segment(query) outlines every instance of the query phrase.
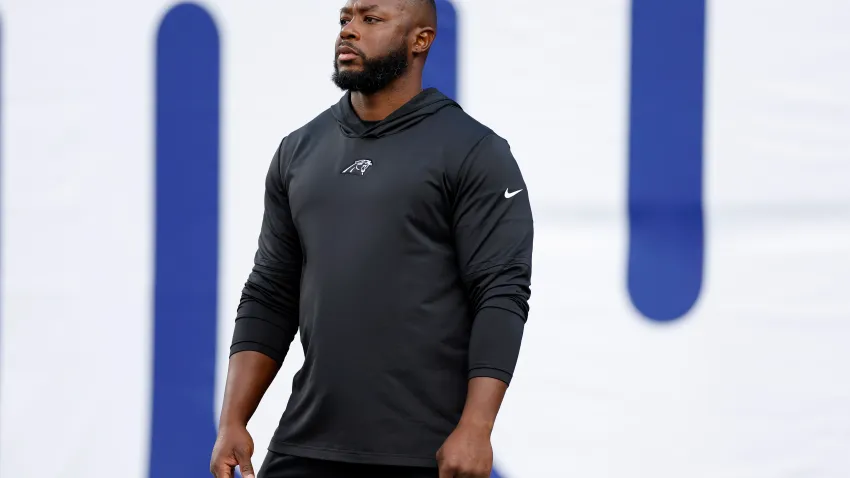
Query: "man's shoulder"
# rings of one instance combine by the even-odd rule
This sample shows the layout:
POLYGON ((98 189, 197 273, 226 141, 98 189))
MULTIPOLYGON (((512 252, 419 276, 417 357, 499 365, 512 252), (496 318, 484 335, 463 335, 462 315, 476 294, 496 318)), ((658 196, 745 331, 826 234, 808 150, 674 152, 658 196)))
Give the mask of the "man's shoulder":
POLYGON ((284 134, 282 137, 279 148, 285 161, 290 161, 297 151, 303 151, 305 146, 315 142, 317 138, 319 138, 328 131, 328 128, 333 127, 336 123, 329 109, 326 109, 310 120, 301 126, 284 134))
POLYGON ((441 110, 435 115, 437 120, 435 123, 441 125, 445 130, 446 134, 450 136, 459 136, 465 138, 475 138, 480 139, 495 133, 491 128, 460 107, 454 107, 452 108, 445 108, 441 110))
POLYGON ((315 135, 325 133, 329 127, 335 126, 336 122, 331 112, 330 108, 323 111, 313 118, 298 128, 293 130, 286 135, 285 140, 292 142, 297 142, 302 140, 309 139, 315 135))
POLYGON ((489 126, 475 117, 460 108, 446 108, 437 113, 441 116, 433 122, 441 129, 440 137, 449 142, 451 150, 457 153, 455 157, 462 162, 475 150, 499 151, 506 151, 510 149, 507 139, 502 136, 489 126))

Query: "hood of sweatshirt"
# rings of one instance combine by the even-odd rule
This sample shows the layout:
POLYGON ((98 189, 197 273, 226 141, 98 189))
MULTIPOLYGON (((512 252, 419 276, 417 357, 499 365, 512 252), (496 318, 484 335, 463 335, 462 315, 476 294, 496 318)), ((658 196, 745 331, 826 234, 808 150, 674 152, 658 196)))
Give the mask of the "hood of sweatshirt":
POLYGON ((445 107, 460 107, 457 103, 434 88, 427 88, 381 121, 368 125, 358 117, 351 104, 351 93, 347 92, 336 104, 331 107, 331 111, 344 135, 351 138, 378 138, 406 130, 416 124, 445 107))

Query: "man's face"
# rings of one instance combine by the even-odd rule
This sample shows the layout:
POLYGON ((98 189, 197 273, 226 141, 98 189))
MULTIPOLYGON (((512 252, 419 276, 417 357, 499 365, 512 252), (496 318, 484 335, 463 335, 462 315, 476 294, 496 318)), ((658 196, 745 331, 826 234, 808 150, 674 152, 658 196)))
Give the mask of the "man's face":
POLYGON ((333 82, 341 89, 371 94, 381 90, 406 72, 409 64, 409 46, 406 38, 408 29, 404 19, 406 0, 349 0, 340 12, 340 22, 341 30, 336 40, 335 47, 333 82))

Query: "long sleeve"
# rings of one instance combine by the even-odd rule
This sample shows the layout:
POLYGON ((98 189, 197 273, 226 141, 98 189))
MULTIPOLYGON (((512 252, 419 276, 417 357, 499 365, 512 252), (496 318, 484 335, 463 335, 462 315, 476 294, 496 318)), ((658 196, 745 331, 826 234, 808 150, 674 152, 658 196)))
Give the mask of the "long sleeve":
POLYGON ((243 289, 236 317, 236 322, 230 350, 231 355, 241 351, 256 351, 267 355, 281 364, 298 329, 298 302, 303 258, 300 240, 293 222, 283 178, 287 162, 283 158, 285 138, 273 157, 265 181, 264 214, 252 271, 243 289))
POLYGON ((505 140, 494 134, 490 134, 479 142, 461 165, 456 182, 453 223, 458 261, 474 315, 469 352, 469 378, 484 376, 498 379, 510 384, 518 357, 525 323, 528 317, 533 243, 533 219, 528 193, 520 169, 505 140))

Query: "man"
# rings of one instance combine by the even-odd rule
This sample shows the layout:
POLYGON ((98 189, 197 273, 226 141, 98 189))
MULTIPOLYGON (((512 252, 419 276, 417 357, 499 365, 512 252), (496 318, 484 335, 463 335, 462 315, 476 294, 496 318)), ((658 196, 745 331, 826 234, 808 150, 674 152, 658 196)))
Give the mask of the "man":
POLYGON ((506 141, 466 114, 455 102, 433 89, 421 89, 425 60, 437 32, 434 0, 349 0, 340 13, 340 33, 336 41, 333 81, 346 92, 338 103, 283 139, 273 157, 265 183, 264 215, 255 260, 238 308, 217 444, 212 452, 211 471, 218 478, 233 476, 236 465, 245 477, 254 478, 253 442, 245 427, 278 370, 298 329, 305 355, 304 365, 294 378, 290 398, 258 474, 262 478, 435 477, 444 478, 488 478, 492 466, 491 431, 516 363, 528 310, 534 225, 525 183, 506 141))

